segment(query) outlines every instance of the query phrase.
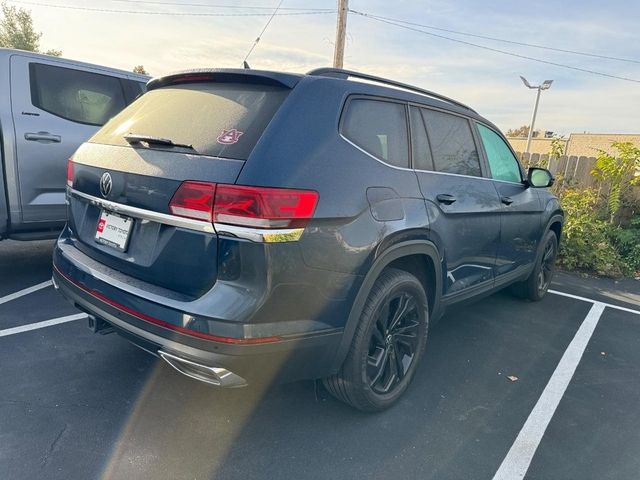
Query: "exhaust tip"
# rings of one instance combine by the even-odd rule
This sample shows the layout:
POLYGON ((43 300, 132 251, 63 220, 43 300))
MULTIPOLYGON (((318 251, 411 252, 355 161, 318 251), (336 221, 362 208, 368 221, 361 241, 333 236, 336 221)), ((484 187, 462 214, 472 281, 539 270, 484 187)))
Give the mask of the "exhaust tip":
POLYGON ((162 359, 179 372, 191 378, 214 385, 226 388, 235 388, 247 386, 246 380, 230 371, 220 367, 214 367, 203 365, 193 361, 159 350, 158 353, 162 359))

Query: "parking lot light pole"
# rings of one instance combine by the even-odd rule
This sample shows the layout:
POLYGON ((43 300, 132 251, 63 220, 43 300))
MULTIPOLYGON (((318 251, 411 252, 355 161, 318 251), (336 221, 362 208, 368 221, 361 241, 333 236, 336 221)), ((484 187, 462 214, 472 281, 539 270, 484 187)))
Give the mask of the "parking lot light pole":
POLYGON ((528 134, 526 147, 525 154, 529 154, 535 123, 540 96, 542 90, 550 89, 553 80, 545 80, 541 85, 535 86, 531 85, 524 76, 520 76, 521 80, 527 88, 533 89, 537 89, 537 93, 531 120, 528 134))

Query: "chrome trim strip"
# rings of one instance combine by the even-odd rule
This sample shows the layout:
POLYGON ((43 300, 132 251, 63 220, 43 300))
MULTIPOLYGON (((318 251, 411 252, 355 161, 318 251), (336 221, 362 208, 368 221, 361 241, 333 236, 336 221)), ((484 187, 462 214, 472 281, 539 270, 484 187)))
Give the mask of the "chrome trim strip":
POLYGON ((215 223, 214 226, 218 234, 222 236, 228 236, 236 238, 240 238, 254 242, 263 243, 272 243, 298 241, 304 232, 304 228, 280 229, 265 229, 230 225, 215 223))
POLYGON ((96 206, 118 213, 139 219, 151 221, 186 229, 207 233, 216 233, 213 225, 209 222, 175 216, 130 206, 110 201, 95 197, 68 187, 67 190, 68 195, 83 199, 96 206))
POLYGON ((347 138, 341 133, 338 135, 345 141, 368 156, 385 166, 393 169, 410 172, 419 173, 426 173, 438 175, 454 176, 457 177, 504 183, 515 185, 523 185, 523 183, 519 183, 495 179, 488 177, 482 177, 460 174, 430 170, 425 170, 414 168, 413 169, 391 165, 371 154, 357 145, 347 138))
POLYGON ((247 386, 246 380, 230 371, 220 367, 213 367, 205 365, 170 354, 162 350, 158 350, 158 355, 177 371, 191 378, 214 385, 226 388, 235 388, 247 386))

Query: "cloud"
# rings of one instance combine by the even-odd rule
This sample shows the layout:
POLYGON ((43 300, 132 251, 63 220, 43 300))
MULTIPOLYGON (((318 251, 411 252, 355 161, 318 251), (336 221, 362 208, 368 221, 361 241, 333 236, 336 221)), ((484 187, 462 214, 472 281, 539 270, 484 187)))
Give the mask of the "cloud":
MULTIPOLYGON (((537 125, 543 128, 568 133, 572 131, 637 132, 640 128, 637 107, 640 103, 640 84, 602 78, 485 51, 350 15, 348 21, 349 38, 345 58, 345 66, 431 89, 469 104, 504 129, 528 123, 535 94, 522 86, 518 77, 521 73, 534 82, 549 78, 556 80, 552 89, 543 93, 537 125)), ((38 8, 32 9, 37 28, 43 31, 43 47, 62 49, 68 57, 130 70, 134 65, 143 64, 155 76, 175 70, 200 67, 238 67, 267 20, 263 17, 229 17, 225 18, 173 17, 105 14, 38 8)), ((627 56, 637 55, 638 38, 634 24, 640 10, 627 2, 585 2, 578 11, 574 6, 542 0, 532 9, 523 10, 520 5, 489 0, 481 6, 474 0, 430 0, 426 2, 399 0, 390 10, 388 2, 380 0, 352 0, 350 8, 447 28, 575 49, 627 56)), ((253 68, 305 72, 312 68, 331 65, 336 16, 320 16, 276 17, 248 60, 253 68)), ((531 49, 466 37, 458 37, 477 43, 550 60, 640 79, 640 66, 531 49)), ((115 3, 68 1, 70 3, 115 8, 115 3)), ((318 2, 317 7, 334 7, 333 0, 318 2)), ((292 0, 290 6, 309 6, 292 0)))

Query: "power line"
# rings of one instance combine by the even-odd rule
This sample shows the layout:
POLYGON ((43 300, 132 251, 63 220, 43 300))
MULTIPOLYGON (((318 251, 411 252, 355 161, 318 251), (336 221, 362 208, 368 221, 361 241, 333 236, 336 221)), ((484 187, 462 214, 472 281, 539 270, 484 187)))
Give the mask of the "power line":
MULTIPOLYGON (((205 8, 227 8, 238 9, 261 10, 272 10, 273 7, 269 7, 253 5, 243 5, 217 4, 189 3, 174 2, 147 0, 113 0, 111 1, 138 4, 150 4, 155 5, 178 6, 200 7, 205 8)), ((291 7, 281 7, 280 10, 305 11, 318 11, 335 12, 335 9, 321 8, 291 7)))
MULTIPOLYGON (((271 13, 220 13, 168 12, 129 10, 110 9, 86 7, 78 6, 53 4, 20 0, 7 0, 8 3, 55 8, 62 9, 109 13, 137 14, 144 15, 175 16, 213 17, 264 17, 272 15, 271 13)), ((285 12, 276 14, 279 16, 293 16, 314 15, 331 14, 335 12, 320 10, 320 11, 285 12)))
POLYGON ((614 75, 589 69, 581 68, 528 56, 477 44, 466 41, 445 36, 422 30, 372 16, 366 13, 350 10, 353 13, 375 21, 391 25, 427 35, 482 49, 489 51, 536 62, 582 72, 636 83, 640 83, 640 80, 632 78, 614 75))
POLYGON ((410 25, 444 32, 452 33, 465 36, 484 39, 506 43, 523 46, 542 49, 559 52, 597 58, 626 62, 640 64, 640 60, 631 59, 591 53, 548 46, 537 44, 526 43, 507 39, 488 36, 453 30, 396 19, 372 14, 366 14, 353 10, 349 10, 353 13, 368 16, 372 18, 386 20, 406 25, 410 25))
POLYGON ((279 2, 275 9, 264 26, 262 30, 258 36, 255 40, 245 57, 243 61, 245 65, 248 58, 252 52, 259 42, 262 36, 270 24, 280 8, 284 0, 279 0, 279 2))

